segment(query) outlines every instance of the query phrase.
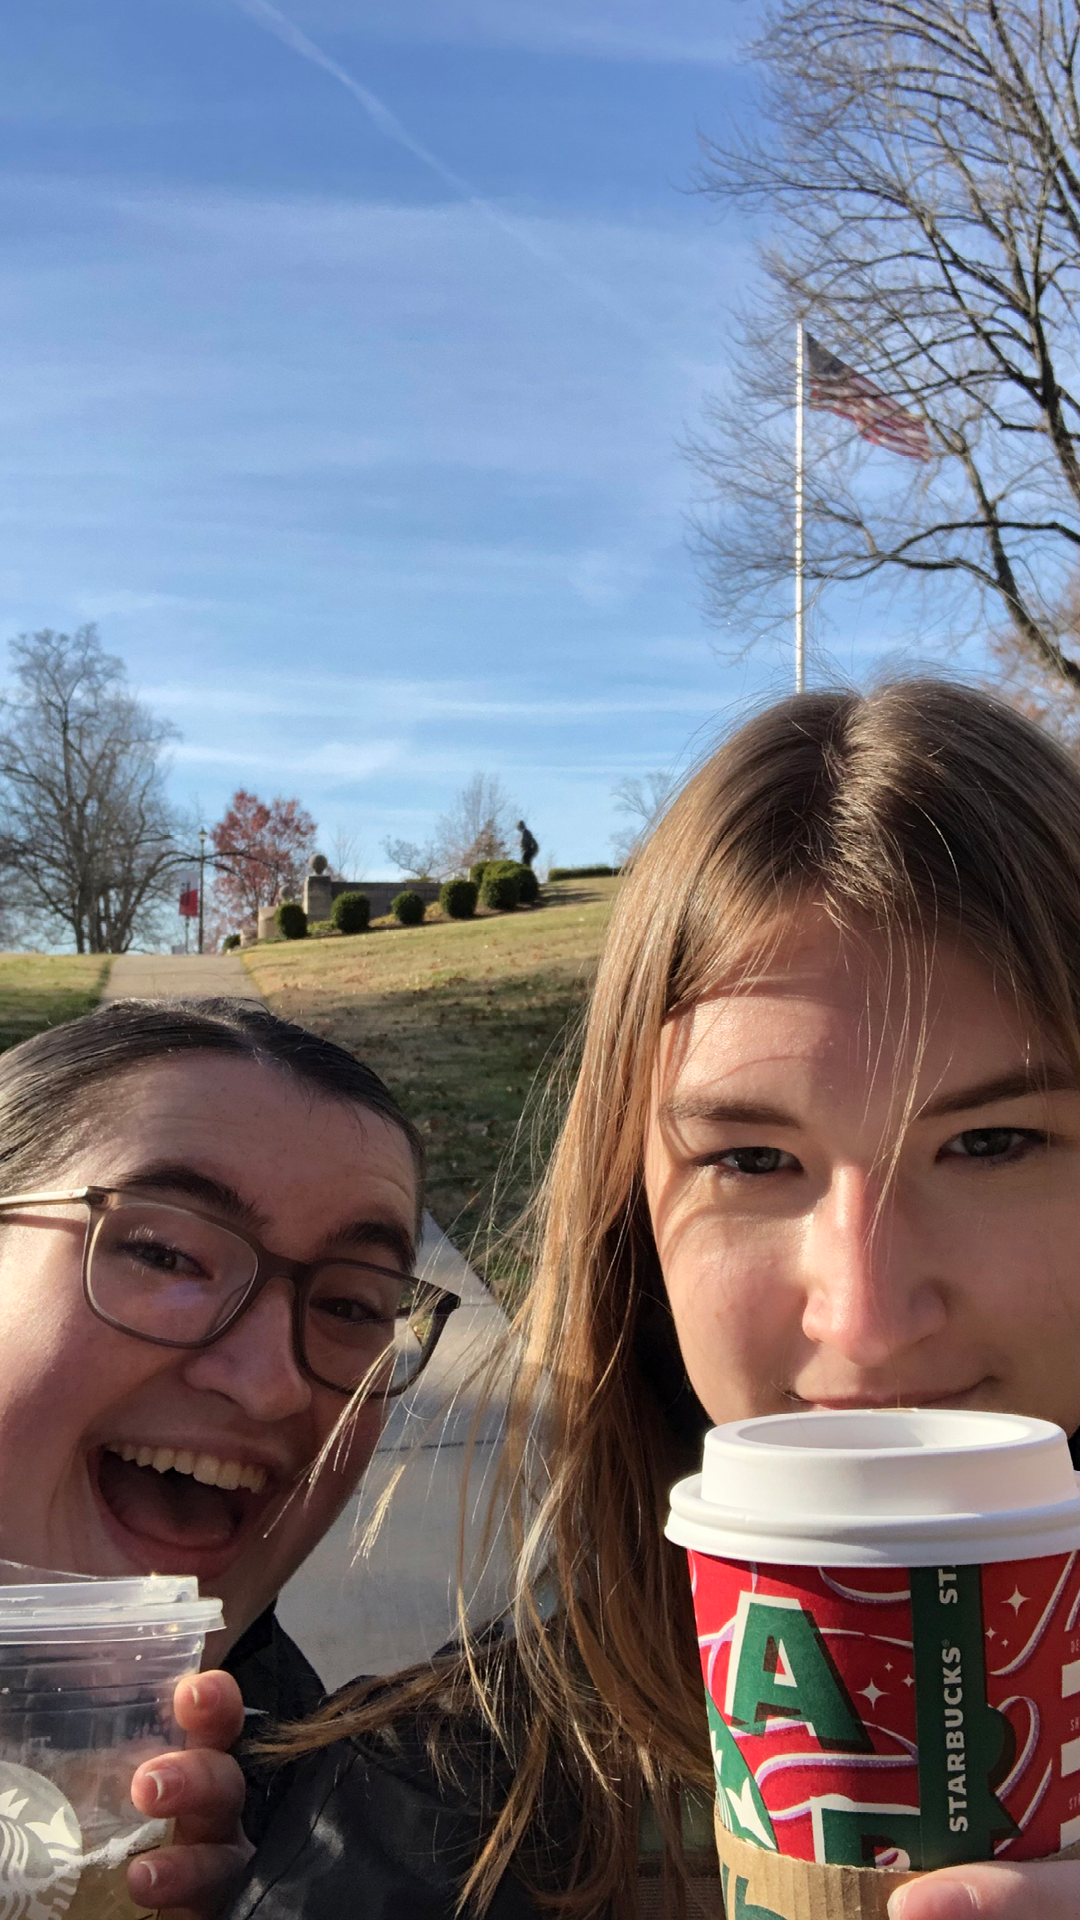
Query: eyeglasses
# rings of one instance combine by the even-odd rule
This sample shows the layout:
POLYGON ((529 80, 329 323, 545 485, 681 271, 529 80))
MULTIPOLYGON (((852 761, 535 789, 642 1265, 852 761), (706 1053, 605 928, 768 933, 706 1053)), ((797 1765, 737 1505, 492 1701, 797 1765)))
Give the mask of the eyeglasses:
POLYGON ((81 1282, 87 1306, 104 1323, 149 1343, 174 1348, 201 1349, 219 1340, 244 1315, 271 1279, 284 1278, 292 1284, 293 1337, 296 1360, 308 1379, 348 1396, 361 1391, 381 1397, 396 1397, 412 1384, 428 1362, 451 1312, 461 1304, 458 1296, 393 1267, 336 1257, 306 1263, 277 1256, 252 1237, 209 1213, 144 1198, 131 1190, 85 1187, 74 1191, 21 1194, 0 1199, 0 1216, 53 1206, 85 1210, 81 1282))

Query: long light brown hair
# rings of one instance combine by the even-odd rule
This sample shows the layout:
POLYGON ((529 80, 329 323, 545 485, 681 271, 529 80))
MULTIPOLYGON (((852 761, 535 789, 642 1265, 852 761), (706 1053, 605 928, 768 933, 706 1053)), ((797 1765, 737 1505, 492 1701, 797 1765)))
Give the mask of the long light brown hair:
POLYGON ((437 1758, 450 1765, 456 1727, 486 1723, 505 1759, 506 1787, 462 1896, 470 1911, 482 1912, 510 1861, 543 1882, 544 1812, 554 1785, 571 1788, 581 1835, 555 1903, 565 1915, 634 1914, 638 1820, 646 1794, 658 1814, 672 1862, 671 1911, 681 1906, 679 1798, 689 1787, 711 1792, 712 1772, 684 1556, 661 1537, 669 1485, 694 1464, 706 1420, 686 1381, 667 1308, 642 1187, 643 1146, 661 1027, 673 1012, 734 981, 800 904, 813 900, 845 928, 873 925, 905 951, 957 933, 1080 1069, 1080 772, 1047 736, 994 698, 957 684, 910 679, 866 695, 821 692, 784 701, 744 725, 689 781, 634 862, 613 917, 588 1016, 579 1075, 557 1149, 537 1201, 540 1234, 533 1287, 515 1326, 516 1375, 503 1473, 516 1562, 513 1642, 414 1672, 388 1691, 347 1696, 284 1743, 291 1753, 378 1727, 425 1703, 437 1758), (537 1445, 537 1408, 543 1402, 543 1447, 537 1445))

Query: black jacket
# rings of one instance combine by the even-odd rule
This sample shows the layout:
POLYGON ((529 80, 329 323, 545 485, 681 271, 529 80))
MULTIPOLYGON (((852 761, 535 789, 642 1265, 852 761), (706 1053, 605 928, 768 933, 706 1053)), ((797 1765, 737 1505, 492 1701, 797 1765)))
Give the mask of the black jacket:
MULTIPOLYGON (((492 1773, 492 1752, 482 1735, 474 1747, 474 1766, 456 1786, 435 1777, 419 1724, 405 1720, 389 1736, 366 1745, 344 1740, 291 1765, 269 1768, 237 1749, 248 1785, 242 1824, 258 1851, 227 1920, 257 1914, 261 1920, 363 1920, 455 1920, 460 1883, 477 1852, 481 1834, 479 1775, 492 1773)), ((269 1609, 245 1632, 223 1664, 240 1685, 249 1731, 257 1735, 262 1725, 305 1718, 326 1698, 319 1677, 269 1609)), ((507 1874, 489 1911, 489 1920, 537 1920, 539 1910, 520 1882, 507 1874)))
MULTIPOLYGON (((245 1707, 246 1733, 256 1735, 270 1724, 304 1719, 320 1705, 326 1694, 318 1674, 278 1622, 272 1605, 245 1631, 222 1665, 237 1681, 245 1707)), ((247 1756, 242 1742, 236 1753, 244 1772, 248 1787, 243 1816, 244 1830, 257 1846, 265 1832, 271 1775, 247 1756)))
MULTIPOLYGON (((462 1879, 478 1850, 482 1823, 468 1795, 437 1782, 424 1756, 411 1746, 390 1750, 344 1740, 281 1770, 271 1790, 265 1831, 246 1880, 229 1912, 228 1920, 432 1920, 454 1920, 462 1879)), ((489 1920, 539 1920, 540 1910, 513 1873, 506 1874, 488 1911, 489 1920)))

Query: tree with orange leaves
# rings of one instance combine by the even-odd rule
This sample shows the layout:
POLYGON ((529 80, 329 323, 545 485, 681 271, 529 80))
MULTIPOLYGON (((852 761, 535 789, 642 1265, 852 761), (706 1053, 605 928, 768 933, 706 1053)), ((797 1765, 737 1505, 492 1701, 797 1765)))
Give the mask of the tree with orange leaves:
POLYGON ((253 926, 260 907, 272 905, 281 898, 300 898, 307 862, 314 849, 317 824, 296 798, 285 799, 279 796, 267 802, 242 788, 236 791, 221 820, 211 829, 210 838, 214 849, 215 899, 233 924, 253 926))

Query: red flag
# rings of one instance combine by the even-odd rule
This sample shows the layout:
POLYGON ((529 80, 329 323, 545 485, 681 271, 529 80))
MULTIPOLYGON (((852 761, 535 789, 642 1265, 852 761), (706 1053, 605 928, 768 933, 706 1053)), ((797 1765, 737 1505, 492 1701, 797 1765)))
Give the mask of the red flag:
POLYGON ((808 403, 811 409, 829 411, 852 422, 861 437, 898 454, 921 461, 928 461, 932 456, 927 430, 921 419, 892 400, 870 380, 824 349, 809 331, 805 330, 809 383, 808 403))
POLYGON ((199 910, 199 900, 198 887, 186 880, 181 882, 181 889, 179 897, 179 913, 181 917, 192 918, 197 918, 199 910))

